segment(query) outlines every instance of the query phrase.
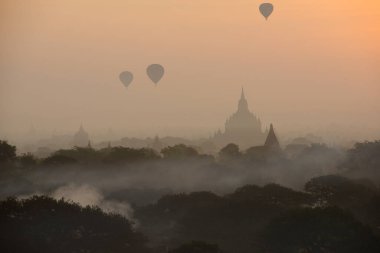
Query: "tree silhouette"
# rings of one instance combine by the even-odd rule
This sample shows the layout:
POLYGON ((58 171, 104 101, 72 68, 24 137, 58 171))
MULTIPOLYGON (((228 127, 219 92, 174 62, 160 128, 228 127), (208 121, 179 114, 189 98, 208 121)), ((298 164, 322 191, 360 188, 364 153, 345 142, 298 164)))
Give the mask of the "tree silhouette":
POLYGON ((364 253, 371 253, 380 252, 379 239, 375 237, 370 229, 357 221, 348 213, 338 208, 331 207, 327 208, 317 208, 313 209, 309 208, 293 210, 274 220, 265 228, 262 235, 264 246, 262 252, 283 253, 292 253, 296 252, 313 253, 326 253, 330 252, 339 253, 355 253, 359 252, 364 253))
POLYGON ((152 149, 144 148, 140 149, 136 149, 121 147, 114 147, 109 149, 101 151, 99 152, 104 152, 103 162, 108 163, 123 163, 140 162, 156 160, 160 158, 156 152, 152 149))
POLYGON ((16 147, 9 144, 7 143, 9 142, 0 140, 0 163, 9 162, 15 159, 16 157, 16 147))
POLYGON ((61 253, 76 252, 82 252, 99 253, 108 252, 112 253, 125 252, 148 252, 145 246, 146 240, 143 235, 134 231, 129 221, 121 216, 113 214, 105 214, 99 208, 93 207, 81 207, 77 204, 65 202, 64 200, 58 201, 44 196, 38 197, 36 196, 25 200, 8 199, 0 203, 0 252, 5 253, 16 252, 20 253, 27 252, 57 252, 61 253))
POLYGON ((226 146, 219 151, 219 157, 222 162, 224 161, 228 161, 236 159, 240 157, 241 155, 239 148, 239 146, 235 144, 231 143, 226 146))
POLYGON ((78 162, 77 161, 77 160, 71 157, 59 154, 52 154, 52 155, 43 160, 42 164, 45 166, 59 166, 72 165, 78 162))
POLYGON ((31 153, 28 153, 24 154, 20 155, 22 156, 17 157, 17 160, 21 167, 24 168, 34 168, 37 164, 38 162, 36 158, 31 153))
POLYGON ((162 155, 163 153, 164 158, 171 159, 176 159, 193 158, 198 156, 199 155, 197 151, 193 148, 185 145, 184 144, 180 144, 178 145, 167 147, 161 150, 162 155))
POLYGON ((163 197, 155 204, 140 208, 135 212, 136 216, 140 222, 142 228, 149 237, 161 239, 163 244, 174 246, 184 242, 193 240, 217 243, 221 248, 227 252, 240 252, 244 253, 254 251, 250 245, 253 236, 259 241, 257 234, 270 220, 287 210, 297 208, 314 202, 310 194, 299 192, 277 185, 272 184, 263 187, 255 186, 247 186, 237 189, 234 193, 223 196, 219 196, 210 192, 195 192, 188 194, 183 194, 167 195, 163 197))
POLYGON ((168 251, 170 253, 220 253, 222 252, 216 244, 210 244, 205 242, 199 241, 192 241, 192 242, 185 244, 184 244, 179 247, 168 251))
POLYGON ((335 175, 330 175, 328 176, 323 176, 311 179, 310 181, 305 184, 305 190, 313 195, 317 199, 319 204, 326 206, 337 206, 346 210, 349 210, 358 220, 371 226, 375 229, 379 229, 380 223, 380 194, 377 187, 368 180, 351 180, 347 178, 335 175))
POLYGON ((71 149, 61 150, 59 150, 53 154, 57 156, 67 157, 79 162, 83 164, 92 164, 100 161, 100 157, 97 151, 90 147, 90 146, 88 147, 75 147, 71 149))
POLYGON ((344 162, 341 163, 340 168, 344 170, 347 170, 349 174, 362 176, 360 175, 366 174, 370 175, 371 179, 376 180, 379 184, 380 180, 380 141, 376 141, 372 142, 368 142, 360 143, 355 144, 355 147, 347 152, 347 156, 344 162))

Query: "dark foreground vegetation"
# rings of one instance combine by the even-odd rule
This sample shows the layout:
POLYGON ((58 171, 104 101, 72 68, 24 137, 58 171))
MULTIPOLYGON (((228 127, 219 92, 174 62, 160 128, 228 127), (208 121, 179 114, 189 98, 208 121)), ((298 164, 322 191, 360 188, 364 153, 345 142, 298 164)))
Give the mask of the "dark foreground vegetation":
POLYGON ((218 196, 209 192, 199 192, 166 196, 160 199, 157 203, 140 208, 135 215, 141 223, 140 229, 158 244, 174 246, 190 240, 211 242, 217 244, 226 252, 378 252, 379 248, 380 222, 380 198, 379 191, 357 182, 336 176, 329 176, 314 179, 307 184, 305 192, 296 191, 277 185, 272 184, 261 187, 250 185, 239 188, 232 193, 222 196, 218 196))
POLYGON ((82 207, 76 204, 43 196, 36 196, 21 200, 10 198, 0 202, 0 252, 171 252, 180 253, 203 252, 207 253, 226 252, 342 252, 374 252, 380 252, 380 194, 378 190, 358 182, 335 176, 330 176, 314 179, 306 184, 306 192, 299 192, 273 184, 262 187, 250 185, 244 186, 229 194, 219 196, 209 192, 197 192, 185 194, 166 195, 153 204, 136 208, 135 217, 139 224, 134 228, 132 222, 119 215, 110 213, 106 214, 96 207, 82 207))
POLYGON ((133 231, 131 223, 126 219, 118 215, 112 214, 106 214, 96 207, 81 207, 76 204, 41 196, 22 200, 18 200, 11 198, 4 201, 0 202, 0 244, 1 252, 116 252, 147 252, 145 245, 146 240, 144 236, 137 232, 133 231))
POLYGON ((137 150, 119 147, 96 150, 89 148, 78 148, 58 151, 45 159, 37 159, 29 154, 16 157, 15 148, 5 142, 1 142, 0 163, 0 183, 2 200, 0 204, 0 252, 82 252, 215 253, 219 252, 308 253, 380 253, 380 191, 379 187, 380 155, 380 142, 357 144, 352 150, 342 151, 319 145, 312 145, 291 156, 283 151, 255 150, 240 151, 237 146, 232 144, 223 149, 217 157, 202 155, 193 148, 182 145, 167 148, 160 154, 148 149, 137 150), (134 215, 128 218, 111 212, 106 212, 95 206, 81 206, 67 200, 51 198, 56 188, 71 182, 95 185, 107 200, 128 201, 134 209, 134 215), (30 195, 22 199, 6 197, 11 196, 30 195), (146 189, 155 194, 146 197, 146 189), (38 196, 31 196, 36 192, 43 192, 38 196), (136 187, 142 184, 142 189, 136 187))

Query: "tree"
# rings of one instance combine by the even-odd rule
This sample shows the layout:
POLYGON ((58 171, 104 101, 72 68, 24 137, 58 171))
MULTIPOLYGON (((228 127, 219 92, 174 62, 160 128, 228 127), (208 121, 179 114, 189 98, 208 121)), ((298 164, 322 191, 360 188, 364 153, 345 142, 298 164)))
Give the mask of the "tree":
POLYGON ((185 244, 184 244, 179 247, 175 249, 169 250, 169 253, 220 253, 222 252, 216 244, 210 244, 205 242, 199 241, 192 241, 192 242, 185 244))
POLYGON ((311 195, 306 193, 297 191, 275 184, 269 184, 262 187, 257 186, 253 185, 247 185, 239 188, 233 193, 227 196, 232 200, 239 202, 253 202, 256 204, 272 205, 278 208, 296 208, 305 205, 309 205, 313 203, 313 199, 311 195))
POLYGON ((62 149, 55 152, 54 155, 58 156, 67 157, 79 162, 79 163, 86 164, 95 163, 100 161, 98 152, 89 146, 90 147, 75 147, 71 149, 62 149))
POLYGON ((310 193, 318 200, 317 204, 324 206, 337 206, 346 210, 348 210, 358 219, 362 222, 376 228, 380 227, 380 195, 376 186, 372 184, 372 182, 368 180, 354 180, 335 175, 330 175, 328 176, 324 176, 313 178, 305 184, 305 191, 310 193))
POLYGON ((227 161, 239 158, 241 155, 239 148, 239 146, 235 144, 231 143, 229 144, 220 150, 219 155, 221 161, 227 161))
POLYGON ((372 142, 357 143, 354 148, 347 152, 347 156, 344 162, 340 166, 341 169, 347 170, 349 174, 356 176, 361 176, 366 173, 373 180, 377 180, 378 184, 380 181, 380 141, 375 141, 372 142))
POLYGON ((335 175, 330 175, 326 176, 322 176, 314 178, 308 181, 305 185, 305 191, 306 191, 312 194, 320 200, 326 202, 331 205, 341 205, 348 206, 353 204, 354 205, 365 200, 372 198, 376 193, 376 187, 370 182, 361 181, 357 180, 351 180, 347 178, 341 176, 335 175))
POLYGON ((163 154, 164 158, 174 159, 193 158, 198 156, 199 155, 197 151, 193 148, 185 145, 183 144, 173 146, 164 148, 161 152, 163 154))
POLYGON ((20 155, 22 156, 17 157, 17 160, 19 164, 20 164, 22 168, 28 168, 35 167, 37 164, 37 160, 31 153, 27 153, 25 154, 20 155))
POLYGON ((9 199, 0 202, 0 252, 5 253, 16 252, 20 253, 29 252, 56 252, 60 253, 75 252, 80 252, 101 253, 105 252, 116 253, 122 252, 139 253, 147 252, 145 237, 141 234, 134 231, 130 222, 125 218, 119 215, 113 214, 106 214, 96 207, 82 207, 76 204, 67 202, 63 200, 58 201, 45 196, 35 197, 23 200, 9 199))
POLYGON ((7 141, 4 141, 0 140, 0 163, 9 162, 15 159, 16 157, 16 147, 11 145, 9 145, 7 141))
POLYGON ((149 161, 159 159, 159 155, 152 149, 143 148, 141 149, 135 149, 123 147, 114 147, 104 151, 100 151, 104 153, 104 156, 103 161, 106 163, 125 163, 138 162, 149 161))
POLYGON ((234 193, 223 196, 219 196, 210 192, 197 192, 186 194, 165 195, 157 203, 136 209, 135 214, 139 221, 141 229, 146 232, 150 238, 155 238, 160 244, 173 246, 193 240, 210 242, 218 244, 223 251, 230 252, 238 252, 242 253, 255 252, 261 252, 252 248, 252 237, 259 245, 260 239, 257 233, 271 220, 287 210, 296 208, 313 203, 311 195, 303 192, 299 192, 283 187, 271 184, 263 187, 255 186, 247 186, 237 189, 234 193))
POLYGON ((296 252, 309 253, 327 253, 331 252, 338 253, 371 253, 380 252, 379 238, 375 237, 370 228, 363 225, 356 220, 348 213, 338 208, 331 207, 327 208, 314 208, 316 209, 306 208, 293 210, 274 220, 263 230, 263 252, 282 253, 292 253, 296 252))
POLYGON ((62 166, 75 164, 78 161, 73 158, 66 156, 58 154, 54 154, 50 156, 43 160, 43 165, 48 166, 62 166))

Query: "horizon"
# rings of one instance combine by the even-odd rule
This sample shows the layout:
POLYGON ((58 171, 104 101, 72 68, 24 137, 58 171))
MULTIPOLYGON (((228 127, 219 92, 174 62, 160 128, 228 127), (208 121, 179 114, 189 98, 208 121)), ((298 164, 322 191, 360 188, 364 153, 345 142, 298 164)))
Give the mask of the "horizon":
MULTIPOLYGON (((62 131, 54 129, 49 132, 34 127, 34 125, 30 126, 28 130, 15 136, 10 135, 11 139, 3 138, 19 146, 30 145, 37 145, 38 142, 49 140, 53 141, 56 138, 64 137, 71 139, 81 126, 89 135, 89 140, 94 144, 119 141, 124 138, 151 139, 158 137, 161 139, 169 137, 180 138, 186 139, 190 141, 195 141, 205 139, 210 139, 218 130, 224 132, 225 128, 224 124, 231 115, 228 115, 222 125, 213 129, 202 127, 202 126, 189 128, 183 127, 172 128, 167 126, 158 126, 156 133, 152 133, 148 130, 139 132, 127 131, 112 127, 94 130, 82 123, 77 128, 70 131, 62 131)), ((368 134, 367 129, 360 129, 364 131, 358 134, 357 130, 353 129, 357 134, 356 136, 349 132, 349 127, 344 129, 344 126, 332 126, 328 124, 320 129, 294 129, 288 132, 281 131, 274 125, 276 133, 280 139, 282 144, 287 144, 291 143, 293 139, 309 136, 313 136, 322 139, 322 143, 332 146, 351 147, 353 143, 357 142, 370 141, 380 139, 380 135, 371 139, 366 138, 363 132, 368 134), (344 133, 344 130, 348 131, 344 133)), ((262 131, 268 131, 270 123, 262 123, 262 131)), ((259 118, 261 116, 249 111, 259 118)), ((249 100, 248 105, 249 108, 249 100)))

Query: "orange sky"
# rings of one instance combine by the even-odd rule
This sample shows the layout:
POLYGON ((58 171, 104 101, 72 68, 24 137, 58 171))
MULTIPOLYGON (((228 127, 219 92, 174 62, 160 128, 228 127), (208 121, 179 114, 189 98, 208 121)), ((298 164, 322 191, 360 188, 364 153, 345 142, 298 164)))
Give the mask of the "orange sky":
POLYGON ((222 128, 226 117, 235 110, 241 87, 244 86, 251 110, 258 114, 265 124, 274 123, 279 132, 304 131, 323 131, 330 126, 342 127, 356 133, 358 138, 378 138, 380 130, 380 1, 307 0, 272 1, 276 9, 267 22, 257 11, 261 1, 233 0, 119 0, 102 1, 88 0, 1 0, 0 9, 0 137, 26 132, 31 125, 49 135, 55 130, 59 132, 74 132, 82 121, 90 133, 100 132, 110 127, 124 135, 152 136, 169 134, 187 136, 207 136, 213 129, 222 128), (146 77, 145 67, 152 63, 161 63, 166 69, 166 74, 156 89, 146 77), (126 90, 118 80, 118 74, 125 69, 134 72, 135 80, 126 90))

